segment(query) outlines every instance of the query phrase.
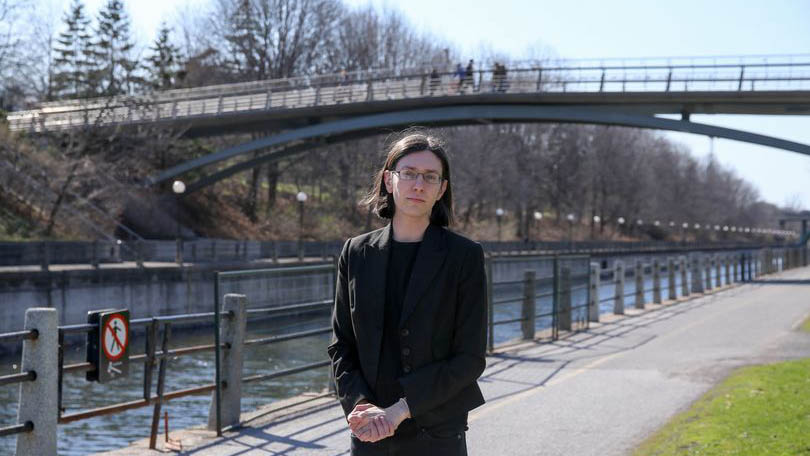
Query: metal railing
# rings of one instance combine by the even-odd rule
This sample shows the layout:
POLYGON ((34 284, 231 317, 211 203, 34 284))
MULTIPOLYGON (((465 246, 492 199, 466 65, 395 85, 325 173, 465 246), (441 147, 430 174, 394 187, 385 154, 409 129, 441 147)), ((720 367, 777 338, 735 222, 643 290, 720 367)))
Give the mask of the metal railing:
POLYGON ((810 91, 810 54, 792 55, 656 59, 593 61, 517 62, 504 71, 492 69, 456 72, 451 68, 422 67, 396 70, 381 69, 340 74, 317 75, 164 91, 140 96, 125 96, 41 103, 39 109, 8 113, 9 129, 33 131, 57 130, 89 125, 121 125, 274 110, 429 97, 461 97, 486 93, 517 94, 529 93, 688 92, 696 91, 733 92, 756 91, 810 91))
MULTIPOLYGON (((236 348, 220 337, 220 319, 231 325, 240 317, 220 304, 227 280, 240 279, 243 287, 268 286, 259 279, 286 274, 320 274, 331 282, 330 294, 334 296, 335 263, 245 271, 218 272, 214 284, 216 300, 213 312, 132 319, 129 327, 144 329, 146 344, 144 353, 130 356, 130 363, 143 363, 142 398, 69 413, 63 406, 63 375, 93 371, 96 367, 87 361, 65 365, 64 352, 66 336, 86 333, 97 328, 93 323, 58 326, 58 423, 62 424, 154 405, 150 445, 154 448, 161 405, 171 400, 190 395, 213 392, 216 409, 216 430, 221 433, 222 427, 219 420, 221 395, 230 385, 221 377, 222 365, 219 352, 236 348), (166 378, 170 358, 189 355, 214 350, 216 359, 213 382, 189 388, 167 391, 166 378), (170 348, 173 325, 203 322, 214 326, 214 343, 170 348), (158 370, 155 394, 152 389, 156 364, 158 370)), ((560 331, 577 331, 589 328, 589 322, 599 320, 589 317, 589 311, 605 302, 634 295, 637 291, 601 298, 600 293, 605 287, 623 290, 624 280, 632 271, 624 271, 619 259, 613 271, 603 270, 586 255, 564 256, 509 257, 488 255, 485 259, 488 285, 488 348, 490 352, 503 344, 496 344, 495 327, 520 323, 521 331, 504 343, 537 338, 538 321, 550 321, 549 325, 540 325, 540 330, 549 330, 550 339, 560 338, 560 331), (496 318, 497 309, 522 302, 519 317, 496 318), (503 280, 492 280, 496 270, 503 280), (601 282, 606 275, 613 280, 601 282), (538 301, 542 312, 536 312, 538 301)), ((692 274, 712 273, 717 287, 722 279, 723 265, 727 285, 738 280, 749 281, 760 275, 804 265, 799 248, 752 250, 712 255, 695 253, 690 264, 692 274)), ((244 325, 249 319, 274 318, 285 315, 328 311, 333 301, 331 297, 289 304, 244 309, 244 325)), ((687 280, 686 259, 658 263, 649 259, 636 268, 638 283, 651 273, 655 278, 655 264, 659 264, 657 272, 666 271, 670 280, 687 280)), ((241 340, 241 347, 254 347, 327 334, 331 332, 331 326, 241 340)), ((289 368, 239 377, 242 384, 268 380, 328 366, 331 360, 326 359, 289 368)), ((33 329, 0 334, 0 343, 38 339, 39 331, 33 329)), ((36 381, 37 373, 33 370, 0 377, 0 386, 36 381)), ((0 428, 0 436, 32 431, 36 423, 30 421, 0 428)), ((654 280, 652 289, 642 285, 642 292, 662 291, 661 280, 654 280)), ((681 293, 683 297, 705 292, 702 287, 681 293)))
MULTIPOLYGON (((260 241, 205 238, 178 242, 174 240, 92 241, 68 241, 0 242, 0 266, 18 266, 31 265, 46 270, 52 265, 63 264, 89 264, 98 267, 106 263, 135 262, 142 266, 144 262, 166 262, 203 263, 244 262, 267 259, 277 263, 279 259, 304 258, 329 258, 339 251, 344 241, 260 241)), ((779 243, 724 241, 693 243, 670 241, 506 241, 480 241, 486 252, 494 255, 600 254, 631 252, 641 253, 646 252, 708 250, 728 250, 754 248, 776 248, 784 245, 779 243)))

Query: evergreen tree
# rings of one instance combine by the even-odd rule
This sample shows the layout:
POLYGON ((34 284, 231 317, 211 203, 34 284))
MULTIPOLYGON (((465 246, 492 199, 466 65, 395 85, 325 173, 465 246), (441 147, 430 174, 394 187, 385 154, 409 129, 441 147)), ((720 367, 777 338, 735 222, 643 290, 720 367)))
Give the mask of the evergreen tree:
POLYGON ((138 67, 137 63, 131 56, 134 44, 130 35, 130 19, 121 0, 108 0, 98 15, 97 36, 94 54, 96 58, 97 67, 94 72, 100 85, 100 93, 107 96, 129 93, 133 93, 135 88, 143 80, 136 74, 138 67))
POLYGON ((58 98, 75 98, 91 95, 89 76, 89 67, 93 56, 91 31, 89 26, 91 20, 84 14, 84 6, 81 0, 73 0, 69 10, 64 17, 65 30, 61 32, 56 40, 54 62, 53 88, 54 95, 58 98))
POLYGON ((180 82, 183 77, 183 72, 179 70, 180 64, 179 48, 170 42, 170 37, 171 29, 163 23, 158 33, 158 37, 150 48, 152 54, 148 59, 148 69, 150 76, 148 83, 149 87, 156 90, 166 90, 176 87, 180 82))

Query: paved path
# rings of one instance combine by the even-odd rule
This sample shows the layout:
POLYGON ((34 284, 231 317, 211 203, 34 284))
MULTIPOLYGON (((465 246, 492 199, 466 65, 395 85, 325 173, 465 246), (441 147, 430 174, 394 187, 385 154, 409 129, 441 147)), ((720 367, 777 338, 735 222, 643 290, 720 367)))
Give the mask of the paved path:
MULTIPOLYGON (((772 275, 762 281, 726 289, 695 299, 658 306, 620 318, 612 318, 589 329, 553 343, 529 343, 504 350, 488 359, 488 366, 480 381, 488 402, 470 415, 469 447, 471 456, 498 455, 627 455, 637 444, 738 366, 810 356, 810 335, 796 330, 799 323, 810 314, 810 267, 772 275)), ((332 398, 314 398, 305 405, 272 411, 264 410, 245 415, 246 427, 217 440, 204 430, 181 431, 170 436, 182 440, 187 454, 203 456, 216 455, 348 455, 348 433, 339 407, 332 398)), ((128 448, 110 453, 118 456, 157 454, 147 451, 143 440, 128 448)))

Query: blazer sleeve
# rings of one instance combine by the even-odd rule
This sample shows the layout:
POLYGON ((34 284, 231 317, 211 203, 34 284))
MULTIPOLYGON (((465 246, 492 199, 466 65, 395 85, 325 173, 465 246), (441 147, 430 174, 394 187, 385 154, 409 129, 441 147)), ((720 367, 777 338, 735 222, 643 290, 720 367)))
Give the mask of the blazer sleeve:
POLYGON ((485 369, 486 363, 486 280, 483 249, 479 243, 474 248, 470 248, 462 265, 458 287, 458 299, 453 331, 452 354, 450 358, 425 365, 420 367, 409 374, 399 378, 412 416, 416 417, 438 406, 475 382, 485 369))
POLYGON ((333 332, 332 341, 326 349, 331 360, 331 366, 334 376, 338 398, 346 416, 350 413, 358 403, 364 400, 369 401, 372 395, 360 369, 357 353, 357 343, 354 333, 351 318, 347 275, 350 240, 346 240, 338 261, 335 298, 331 322, 333 332))

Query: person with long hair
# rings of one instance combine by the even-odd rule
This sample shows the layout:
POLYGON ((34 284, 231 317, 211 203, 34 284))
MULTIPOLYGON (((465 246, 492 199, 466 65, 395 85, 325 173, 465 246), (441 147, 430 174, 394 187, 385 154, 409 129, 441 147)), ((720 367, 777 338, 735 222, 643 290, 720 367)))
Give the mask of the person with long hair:
POLYGON ((363 202, 378 216, 390 222, 383 228, 351 238, 344 244, 338 262, 335 300, 332 317, 333 338, 328 348, 337 394, 351 431, 351 454, 355 456, 393 455, 444 456, 467 455, 466 438, 468 412, 485 402, 477 381, 486 366, 486 280, 482 246, 448 229, 453 220, 450 164, 444 146, 435 136, 420 130, 408 130, 389 146, 384 165, 375 176, 372 189, 363 202))

